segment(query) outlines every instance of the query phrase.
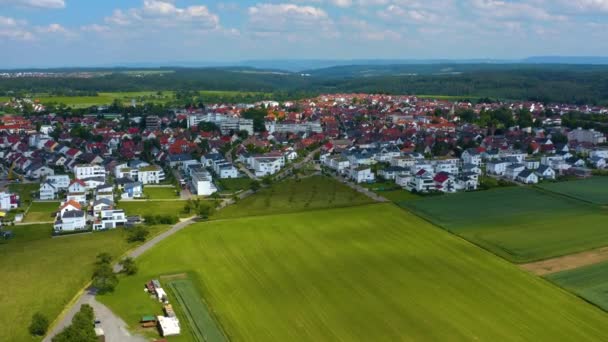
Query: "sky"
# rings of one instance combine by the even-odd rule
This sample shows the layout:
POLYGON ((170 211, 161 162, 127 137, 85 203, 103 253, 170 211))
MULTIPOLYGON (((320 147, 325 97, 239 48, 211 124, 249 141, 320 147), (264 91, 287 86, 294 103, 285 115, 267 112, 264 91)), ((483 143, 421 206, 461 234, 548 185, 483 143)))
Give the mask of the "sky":
POLYGON ((0 0, 0 68, 76 66, 109 66, 142 63, 214 62, 227 63, 253 59, 467 59, 471 58, 512 59, 541 55, 584 56, 608 56, 608 0, 291 0, 221 0, 0 0))

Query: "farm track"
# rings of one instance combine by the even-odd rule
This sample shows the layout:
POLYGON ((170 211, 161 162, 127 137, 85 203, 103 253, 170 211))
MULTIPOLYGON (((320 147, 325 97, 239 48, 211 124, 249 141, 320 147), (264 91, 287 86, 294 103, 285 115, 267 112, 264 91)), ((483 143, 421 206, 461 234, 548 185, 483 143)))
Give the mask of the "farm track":
POLYGON ((539 276, 543 276, 551 274, 574 269, 599 263, 604 261, 608 261, 608 247, 604 247, 594 250, 578 253, 563 256, 535 262, 520 265, 521 268, 539 276))

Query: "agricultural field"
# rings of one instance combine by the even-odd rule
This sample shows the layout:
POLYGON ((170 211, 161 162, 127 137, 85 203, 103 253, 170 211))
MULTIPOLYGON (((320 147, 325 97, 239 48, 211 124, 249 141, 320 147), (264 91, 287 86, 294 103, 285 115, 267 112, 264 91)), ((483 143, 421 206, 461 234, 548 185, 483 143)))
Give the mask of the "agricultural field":
POLYGON ((605 310, 608 311, 608 281, 608 262, 605 262, 583 267, 568 271, 552 274, 545 278, 576 294, 605 310))
POLYGON ((131 216, 138 215, 142 216, 151 215, 170 215, 182 218, 192 216, 184 212, 184 207, 187 201, 177 200, 170 200, 164 201, 160 200, 158 201, 122 201, 118 204, 118 208, 125 210, 126 214, 131 216))
MULTIPOLYGON (((126 233, 121 230, 51 238, 52 225, 21 225, 10 227, 14 234, 14 238, 0 244, 0 271, 3 289, 0 293, 0 305, 3 313, 0 317, 0 341, 38 341, 30 336, 28 330, 32 315, 39 311, 46 315, 52 322, 74 296, 90 280, 96 255, 102 252, 107 252, 117 257, 135 245, 126 243, 126 233)), ((168 227, 162 226, 150 227, 151 234, 156 234, 168 227)))
POLYGON ((258 215, 267 215, 288 212, 335 207, 340 207, 372 203, 371 199, 328 177, 317 176, 298 180, 289 179, 260 190, 257 194, 240 201, 238 205, 227 207, 218 213, 217 218, 227 218, 258 215))
POLYGON ((608 177, 594 177, 589 179, 555 183, 547 183, 539 185, 543 189, 585 201, 597 204, 604 205, 608 204, 608 177))
POLYGON ((530 262, 583 251, 608 245, 608 230, 606 226, 608 211, 597 206, 562 196, 529 188, 514 187, 477 192, 447 195, 400 203, 435 224, 513 262, 530 262))
POLYGON ((179 197, 176 190, 174 186, 168 187, 156 187, 148 186, 144 188, 144 192, 145 196, 149 199, 157 200, 172 199, 178 199, 179 197))
POLYGON ((54 213, 58 211, 60 204, 59 202, 33 202, 30 207, 25 217, 23 222, 25 223, 46 222, 50 222, 54 221, 54 213))
POLYGON ((513 341, 602 341, 608 332, 608 315, 573 295, 519 269, 515 266, 433 226, 413 215, 389 203, 363 206, 198 223, 165 240, 138 259, 139 273, 120 283, 115 292, 99 298, 133 326, 142 314, 149 314, 145 301, 151 300, 141 292, 142 283, 165 275, 187 273, 229 339, 233 341, 318 341, 337 340, 382 341, 386 340, 513 341))

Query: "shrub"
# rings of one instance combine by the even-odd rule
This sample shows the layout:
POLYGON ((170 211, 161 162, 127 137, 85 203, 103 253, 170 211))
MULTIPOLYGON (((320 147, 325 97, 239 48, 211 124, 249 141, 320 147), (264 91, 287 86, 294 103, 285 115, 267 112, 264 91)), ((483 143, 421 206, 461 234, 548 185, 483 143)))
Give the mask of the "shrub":
POLYGON ((38 312, 33 315, 32 320, 32 321, 29 327, 29 331, 32 335, 37 336, 42 336, 46 333, 49 326, 49 321, 42 313, 38 312))
POLYGON ((144 242, 148 236, 149 232, 145 227, 141 226, 136 226, 136 227, 132 229, 129 233, 127 237, 127 241, 130 243, 139 242, 144 242))

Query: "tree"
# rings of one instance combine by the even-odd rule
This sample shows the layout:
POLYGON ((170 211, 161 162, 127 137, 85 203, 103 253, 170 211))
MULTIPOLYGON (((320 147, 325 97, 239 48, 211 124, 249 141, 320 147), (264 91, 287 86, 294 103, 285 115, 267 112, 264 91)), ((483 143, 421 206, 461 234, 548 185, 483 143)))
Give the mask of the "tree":
POLYGON ((75 314, 72 320, 72 324, 66 328, 52 339, 52 342, 97 342, 98 340, 94 328, 94 312, 92 307, 87 304, 82 304, 80 311, 75 314))
POLYGON ((49 321, 42 313, 38 312, 32 316, 32 321, 29 327, 29 331, 31 335, 38 336, 42 336, 46 333, 49 326, 49 321))
POLYGON ((118 284, 118 279, 115 273, 114 273, 110 264, 101 264, 103 265, 98 265, 93 275, 92 282, 93 287, 97 289, 99 294, 113 292, 115 288, 118 284))
MULTIPOLYGON (((140 242, 144 242, 147 238, 149 234, 149 231, 144 227, 139 225, 131 229, 131 230, 128 235, 127 240, 129 243, 140 242)), ((148 220, 145 221, 148 222, 148 220)))
POLYGON ((198 212, 199 216, 204 219, 208 219, 213 213, 214 212, 214 208, 210 206, 204 205, 199 207, 198 212))
POLYGON ((261 185, 260 185, 259 181, 252 181, 249 188, 254 192, 256 192, 260 189, 261 185))
POLYGON ((122 266, 122 272, 128 275, 133 275, 137 273, 138 269, 137 265, 135 263, 133 258, 129 257, 126 258, 120 261, 120 265, 122 266))
POLYGON ((109 253, 104 252, 97 255, 96 265, 110 264, 112 262, 113 258, 109 253))

